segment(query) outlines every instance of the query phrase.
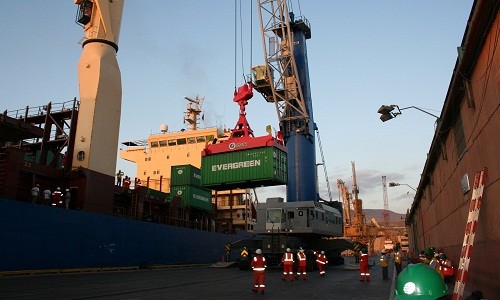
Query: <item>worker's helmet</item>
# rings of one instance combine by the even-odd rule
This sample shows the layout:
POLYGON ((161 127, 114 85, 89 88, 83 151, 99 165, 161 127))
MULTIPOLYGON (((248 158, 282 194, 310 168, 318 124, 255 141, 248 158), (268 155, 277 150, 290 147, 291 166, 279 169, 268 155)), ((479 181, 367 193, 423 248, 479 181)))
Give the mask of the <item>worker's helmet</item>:
POLYGON ((304 253, 304 249, 300 248, 302 249, 298 250, 302 253, 304 253))
POLYGON ((260 249, 258 249, 254 252, 257 254, 262 254, 262 250, 260 249))
POLYGON ((395 290, 395 300, 401 300, 418 298, 425 299, 438 299, 447 295, 448 288, 440 274, 435 270, 428 267, 428 265, 421 263, 407 265, 406 269, 403 269, 397 278, 395 290))
POLYGON ((446 254, 442 253, 441 253, 439 257, 441 259, 447 259, 447 258, 446 254))
POLYGON ((69 189, 64 190, 67 192, 69 192, 69 189))
POLYGON ((320 251, 322 252, 320 253, 324 255, 326 253, 324 251, 320 251))
POLYGON ((367 249, 365 248, 364 247, 361 251, 362 253, 367 254, 367 249))
POLYGON ((292 249, 288 248, 287 247, 286 252, 291 252, 291 250, 292 249))
POLYGON ((60 187, 57 187, 58 192, 60 189, 60 187))
POLYGON ((434 247, 427 247, 424 251, 424 255, 427 256, 433 256, 435 252, 434 247))

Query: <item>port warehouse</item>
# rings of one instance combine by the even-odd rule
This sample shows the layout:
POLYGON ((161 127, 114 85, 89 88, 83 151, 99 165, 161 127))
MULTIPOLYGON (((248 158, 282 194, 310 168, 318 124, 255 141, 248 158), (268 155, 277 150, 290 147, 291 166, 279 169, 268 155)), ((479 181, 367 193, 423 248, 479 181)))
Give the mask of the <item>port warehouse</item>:
POLYGON ((484 187, 478 221, 474 227, 475 231, 474 244, 467 260, 468 270, 464 294, 469 294, 474 290, 480 290, 487 299, 496 298, 500 293, 500 262, 497 257, 500 252, 500 225, 498 215, 500 208, 499 196, 500 192, 500 130, 500 59, 498 41, 500 32, 499 1, 478 0, 474 2, 457 58, 434 137, 422 173, 415 197, 406 217, 410 250, 416 253, 430 246, 442 248, 458 270, 461 256, 465 253, 464 242, 464 235, 468 219, 476 173, 487 168, 487 175, 484 187))

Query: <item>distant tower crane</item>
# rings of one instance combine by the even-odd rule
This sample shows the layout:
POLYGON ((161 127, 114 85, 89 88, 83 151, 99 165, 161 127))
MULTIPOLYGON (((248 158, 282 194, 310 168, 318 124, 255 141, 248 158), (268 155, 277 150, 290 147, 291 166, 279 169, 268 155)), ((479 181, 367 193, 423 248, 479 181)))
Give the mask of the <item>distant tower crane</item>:
POLYGON ((382 176, 383 192, 384 209, 382 214, 384 222, 384 227, 387 228, 388 228, 390 219, 389 210, 388 198, 386 180, 386 176, 382 176))
POLYGON ((369 224, 365 221, 365 217, 362 206, 362 200, 358 198, 359 190, 357 182, 355 167, 355 162, 351 162, 352 166, 352 173, 353 183, 352 194, 350 193, 342 180, 338 179, 337 184, 344 203, 343 209, 345 222, 344 225, 344 236, 364 245, 368 246, 369 251, 372 252, 374 248, 374 242, 377 237, 382 236, 380 233, 379 227, 373 218, 369 224), (351 212, 350 203, 352 199, 353 211, 353 220, 351 220, 350 210, 351 212), (354 194, 354 200, 352 197, 354 194))

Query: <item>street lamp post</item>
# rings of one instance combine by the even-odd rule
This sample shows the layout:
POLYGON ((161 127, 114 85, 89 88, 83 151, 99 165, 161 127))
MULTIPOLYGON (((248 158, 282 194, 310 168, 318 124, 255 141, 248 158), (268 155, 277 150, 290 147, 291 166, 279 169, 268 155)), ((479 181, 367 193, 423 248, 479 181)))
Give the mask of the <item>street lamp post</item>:
POLYGON ((381 114, 380 119, 384 122, 394 118, 402 114, 402 110, 413 108, 432 116, 436 118, 438 123, 440 121, 440 117, 437 116, 420 108, 413 106, 412 106, 401 108, 400 109, 398 105, 382 105, 377 112, 381 114), (398 109, 395 112, 394 109, 398 109))
POLYGON ((409 185, 405 183, 401 183, 391 182, 389 183, 389 187, 393 187, 402 185, 406 185, 407 186, 416 192, 416 189, 409 185))

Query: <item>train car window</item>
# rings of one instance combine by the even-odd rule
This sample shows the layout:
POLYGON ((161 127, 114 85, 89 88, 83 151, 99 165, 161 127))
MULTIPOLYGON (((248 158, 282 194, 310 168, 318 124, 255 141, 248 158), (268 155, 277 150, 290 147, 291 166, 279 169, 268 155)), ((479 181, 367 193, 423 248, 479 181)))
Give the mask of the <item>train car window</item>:
POLYGON ((268 209, 267 212, 267 222, 273 223, 282 223, 282 217, 284 217, 281 209, 268 209))
POLYGON ((294 212, 293 211, 289 211, 288 213, 288 217, 289 219, 293 219, 294 217, 294 212))

